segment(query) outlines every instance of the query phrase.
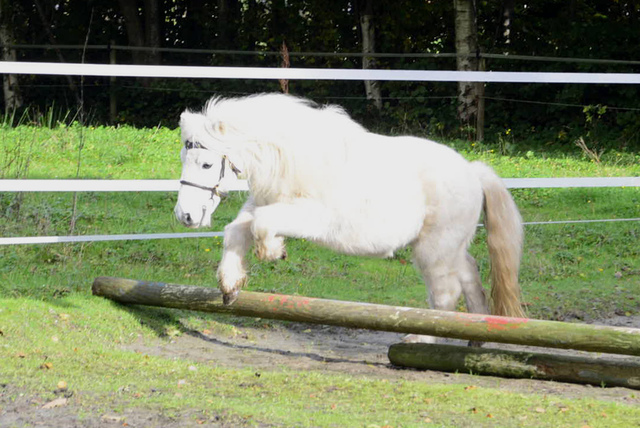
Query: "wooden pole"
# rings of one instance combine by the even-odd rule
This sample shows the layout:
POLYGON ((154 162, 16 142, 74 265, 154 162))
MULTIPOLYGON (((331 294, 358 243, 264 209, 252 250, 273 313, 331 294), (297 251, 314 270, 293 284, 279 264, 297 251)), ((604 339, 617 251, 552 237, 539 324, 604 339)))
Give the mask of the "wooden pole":
POLYGON ((231 306, 224 306, 219 289, 141 281, 101 276, 94 281, 92 289, 94 295, 106 297, 120 303, 137 304, 211 312, 227 313, 236 315, 304 322, 392 332, 430 335, 479 341, 509 343, 526 345, 634 355, 640 355, 640 329, 568 323, 521 318, 514 318, 381 305, 314 298, 242 291, 231 306))
MULTIPOLYGON (((476 141, 480 142, 484 141, 485 113, 485 82, 477 82, 477 95, 478 99, 477 104, 476 129, 476 141)), ((478 63, 479 71, 485 71, 486 67, 485 60, 484 58, 479 58, 478 63)))
POLYGON ((608 386, 617 386, 636 389, 640 389, 640 363, 619 361, 600 357, 597 358, 499 350, 434 344, 414 343, 399 343, 391 346, 388 354, 390 362, 397 366, 449 372, 458 372, 516 378, 526 378, 608 386))
MULTIPOLYGON (((110 76, 109 81, 109 95, 110 105, 109 114, 110 124, 115 125, 117 121, 117 106, 116 83, 116 76, 110 76)), ((112 40, 109 44, 109 60, 110 64, 117 64, 116 54, 116 50, 112 46, 116 43, 112 40)))

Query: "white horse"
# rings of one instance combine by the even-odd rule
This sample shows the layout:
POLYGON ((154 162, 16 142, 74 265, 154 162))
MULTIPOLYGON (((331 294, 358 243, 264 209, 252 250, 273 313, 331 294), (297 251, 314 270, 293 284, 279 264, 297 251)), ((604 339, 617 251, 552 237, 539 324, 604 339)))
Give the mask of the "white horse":
MULTIPOLYGON (((388 257, 401 247, 412 246, 415 264, 426 281, 431 308, 452 311, 463 293, 469 313, 490 313, 474 258, 467 251, 483 207, 491 262, 492 312, 497 315, 522 316, 518 275, 523 239, 522 221, 516 205, 499 177, 485 164, 467 161, 452 149, 429 140, 409 136, 391 137, 370 133, 336 106, 318 106, 308 100, 280 94, 261 94, 239 98, 212 98, 201 113, 184 111, 180 121, 183 142, 181 186, 175 211, 177 219, 188 227, 207 227, 233 172, 243 171, 248 181, 250 196, 234 221, 225 227, 224 252, 216 274, 226 304, 232 304, 247 279, 245 257, 253 243, 258 259, 273 260, 285 257, 284 237, 304 238, 348 254, 388 257)), ((423 337, 410 337, 406 340, 423 340, 423 337)))

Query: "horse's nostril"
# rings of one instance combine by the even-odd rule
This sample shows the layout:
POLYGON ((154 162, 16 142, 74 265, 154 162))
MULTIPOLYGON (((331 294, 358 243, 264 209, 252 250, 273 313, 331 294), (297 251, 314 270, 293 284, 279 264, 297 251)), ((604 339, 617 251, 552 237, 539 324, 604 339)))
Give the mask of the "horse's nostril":
POLYGON ((185 213, 184 216, 184 223, 188 225, 192 224, 192 219, 189 213, 185 213))

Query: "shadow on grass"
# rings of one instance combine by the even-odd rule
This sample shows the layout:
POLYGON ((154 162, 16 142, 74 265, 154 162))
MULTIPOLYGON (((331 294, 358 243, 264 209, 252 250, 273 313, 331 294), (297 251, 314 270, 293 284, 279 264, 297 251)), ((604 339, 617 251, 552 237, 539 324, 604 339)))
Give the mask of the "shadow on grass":
POLYGON ((110 302, 114 307, 127 312, 135 317, 141 325, 151 329, 158 338, 168 338, 176 335, 187 334, 193 335, 195 333, 200 334, 195 327, 189 324, 198 323, 209 326, 215 325, 214 329, 224 336, 224 330, 228 330, 229 335, 236 328, 248 327, 269 329, 273 325, 287 325, 284 321, 257 319, 224 314, 202 312, 160 307, 117 303, 119 302, 110 302))

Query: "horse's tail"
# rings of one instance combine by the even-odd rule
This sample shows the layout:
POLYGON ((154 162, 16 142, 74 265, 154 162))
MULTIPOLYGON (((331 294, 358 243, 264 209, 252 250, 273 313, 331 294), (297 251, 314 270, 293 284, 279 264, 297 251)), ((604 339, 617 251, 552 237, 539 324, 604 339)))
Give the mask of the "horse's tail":
POLYGON ((491 168, 480 162, 472 162, 481 182, 484 195, 485 226, 487 231, 488 248, 491 264, 491 309, 493 314, 498 315, 516 317, 525 317, 520 301, 520 288, 518 282, 519 268, 522 254, 523 238, 522 218, 513 199, 502 181, 491 168))

